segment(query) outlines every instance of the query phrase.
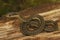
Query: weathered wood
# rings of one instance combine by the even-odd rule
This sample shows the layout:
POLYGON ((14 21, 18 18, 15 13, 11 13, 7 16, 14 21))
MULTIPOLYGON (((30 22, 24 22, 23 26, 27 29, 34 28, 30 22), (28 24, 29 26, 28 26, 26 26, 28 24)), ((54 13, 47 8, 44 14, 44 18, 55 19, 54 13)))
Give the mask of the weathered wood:
POLYGON ((55 9, 47 12, 41 13, 38 14, 42 16, 43 16, 45 20, 55 20, 53 21, 59 20, 60 16, 60 9, 55 9))
MULTIPOLYGON (((0 24, 0 40, 60 40, 60 31, 59 29, 59 31, 57 31, 49 33, 44 32, 33 36, 25 36, 21 33, 20 28, 20 22, 19 24, 20 21, 17 17, 16 19, 14 18, 10 19, 9 17, 9 20, 4 19, 7 20, 5 22, 1 21, 0 24)), ((49 15, 48 18, 49 18, 54 15, 49 15)), ((60 21, 59 23, 58 21, 58 25, 59 27, 60 25, 60 21)), ((58 13, 54 14, 56 13, 53 14, 56 15, 58 13)), ((59 13, 60 13, 60 12, 59 11, 59 13)), ((60 18, 60 17, 59 16, 59 18, 60 18)), ((53 18, 52 17, 52 19, 53 19, 53 18)), ((59 28, 60 30, 60 28, 60 27, 59 28)))

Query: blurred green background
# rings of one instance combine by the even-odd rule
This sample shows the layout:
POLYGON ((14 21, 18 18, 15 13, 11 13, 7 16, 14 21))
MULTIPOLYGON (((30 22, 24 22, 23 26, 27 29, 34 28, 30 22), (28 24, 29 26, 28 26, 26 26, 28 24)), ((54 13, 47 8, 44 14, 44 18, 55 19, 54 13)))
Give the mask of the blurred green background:
POLYGON ((27 8, 32 7, 39 5, 41 5, 47 3, 55 3, 59 2, 60 4, 60 0, 0 0, 0 15, 7 14, 5 13, 11 12, 15 12, 20 11, 27 8))

